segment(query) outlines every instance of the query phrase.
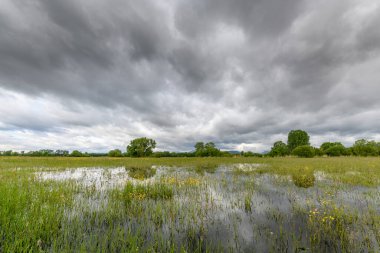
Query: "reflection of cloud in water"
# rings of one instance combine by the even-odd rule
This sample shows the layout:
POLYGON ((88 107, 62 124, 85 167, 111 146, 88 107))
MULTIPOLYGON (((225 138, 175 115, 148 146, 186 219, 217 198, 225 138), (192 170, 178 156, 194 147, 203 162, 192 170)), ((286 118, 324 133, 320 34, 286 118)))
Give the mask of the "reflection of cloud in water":
POLYGON ((80 168, 67 170, 63 171, 36 172, 37 179, 44 180, 66 181, 70 180, 74 181, 86 187, 93 186, 101 190, 123 186, 127 181, 132 182, 137 184, 146 183, 151 183, 155 181, 157 177, 160 177, 163 173, 161 167, 156 168, 157 171, 155 176, 144 180, 138 180, 133 178, 128 175, 128 171, 123 167, 119 167, 117 168, 80 168))

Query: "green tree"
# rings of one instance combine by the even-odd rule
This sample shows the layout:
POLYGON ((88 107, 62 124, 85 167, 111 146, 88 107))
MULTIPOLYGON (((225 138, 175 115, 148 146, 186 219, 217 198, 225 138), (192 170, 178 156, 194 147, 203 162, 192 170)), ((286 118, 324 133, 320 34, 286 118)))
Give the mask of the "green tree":
POLYGON ((197 142, 194 147, 195 147, 195 156, 202 156, 200 157, 209 156, 221 156, 222 154, 222 152, 217 148, 213 142, 209 142, 205 144, 202 142, 197 142))
POLYGON ((80 157, 84 156, 83 153, 77 150, 76 150, 72 151, 72 153, 70 155, 70 156, 75 157, 80 157))
POLYGON ((284 156, 289 155, 289 151, 288 147, 285 143, 281 141, 278 141, 274 143, 272 149, 271 147, 271 151, 269 153, 270 156, 284 156))
POLYGON ((144 157, 149 156, 153 153, 153 149, 157 146, 155 140, 144 137, 141 138, 138 138, 131 141, 129 145, 127 147, 127 155, 133 157, 144 157))
POLYGON ((320 148, 326 155, 331 156, 338 156, 347 155, 348 153, 346 149, 342 143, 338 142, 326 142, 322 144, 320 148))
POLYGON ((324 142, 320 147, 321 150, 324 151, 325 151, 330 148, 336 145, 340 145, 338 144, 342 145, 341 144, 340 142, 324 142))
POLYGON ((295 148, 292 152, 292 154, 297 156, 300 157, 311 158, 315 156, 315 152, 314 148, 308 145, 303 145, 295 148))
POLYGON ((122 151, 118 149, 114 149, 116 150, 112 150, 108 152, 108 156, 111 157, 122 157, 122 151))
POLYGON ((207 156, 219 156, 220 154, 220 150, 216 148, 215 144, 213 142, 209 142, 205 144, 205 151, 207 156))
POLYGON ((204 156, 205 152, 205 146, 203 142, 197 142, 194 147, 195 147, 195 156, 204 156))
POLYGON ((379 151, 378 144, 374 141, 369 141, 364 139, 360 139, 355 142, 352 148, 354 155, 361 156, 375 156, 379 155, 379 151))
POLYGON ((346 150, 344 146, 336 145, 334 146, 333 146, 329 148, 325 151, 325 155, 326 154, 329 156, 339 156, 346 155, 346 150))
POLYGON ((292 151, 297 147, 299 146, 310 145, 309 141, 310 137, 309 137, 308 133, 302 130, 291 130, 288 134, 288 147, 290 151, 292 151))

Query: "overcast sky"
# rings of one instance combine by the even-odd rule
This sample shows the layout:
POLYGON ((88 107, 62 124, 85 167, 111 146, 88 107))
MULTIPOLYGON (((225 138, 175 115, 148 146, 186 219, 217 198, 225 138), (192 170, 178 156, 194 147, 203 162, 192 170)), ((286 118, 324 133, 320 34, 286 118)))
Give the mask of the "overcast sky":
POLYGON ((311 1, 293 0, 138 0, 0 0, 0 150, 75 149, 100 152, 115 148, 125 149, 131 139, 144 136, 156 139, 160 150, 191 150, 196 141, 214 141, 219 148, 261 152, 269 149, 274 141, 285 140, 290 129, 304 129, 310 134, 312 145, 319 145, 325 141, 340 141, 350 146, 357 138, 380 139, 380 2, 376 0, 315 0, 311 1))

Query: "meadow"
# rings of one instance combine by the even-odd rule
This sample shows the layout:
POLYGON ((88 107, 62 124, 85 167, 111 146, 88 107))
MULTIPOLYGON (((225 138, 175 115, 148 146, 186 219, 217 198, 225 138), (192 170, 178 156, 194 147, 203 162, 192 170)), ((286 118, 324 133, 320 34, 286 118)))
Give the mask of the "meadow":
POLYGON ((80 158, 58 157, 0 157, 0 252, 380 252, 380 158, 371 157, 267 158, 238 157, 234 158, 117 158, 95 157, 80 158))

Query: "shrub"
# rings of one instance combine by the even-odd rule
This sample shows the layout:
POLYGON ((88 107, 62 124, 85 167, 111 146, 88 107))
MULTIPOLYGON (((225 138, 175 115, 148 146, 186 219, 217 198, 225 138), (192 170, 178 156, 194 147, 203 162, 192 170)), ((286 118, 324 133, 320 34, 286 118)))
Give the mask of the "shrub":
POLYGON ((122 157, 123 155, 121 150, 117 149, 109 151, 108 156, 111 157, 122 157))
POLYGON ((298 147, 293 150, 292 154, 297 156, 300 157, 311 158, 315 156, 315 152, 314 148, 308 145, 303 145, 298 147))
POLYGON ((129 182, 125 185, 123 193, 124 200, 127 204, 131 202, 131 201, 140 200, 151 199, 155 200, 164 199, 171 199, 173 196, 173 189, 165 184, 159 183, 143 185, 135 185, 129 182))
POLYGON ((314 186, 315 181, 315 177, 313 171, 307 168, 300 170, 295 173, 292 175, 292 179, 294 183, 297 187, 308 188, 314 186))
POLYGON ((281 141, 278 141, 274 143, 269 154, 271 156, 284 156, 289 155, 289 149, 287 145, 281 141))
POLYGON ((72 151, 72 153, 70 155, 70 156, 75 157, 80 157, 84 156, 84 154, 77 150, 76 150, 72 151))
POLYGON ((359 140, 357 140, 354 144, 352 148, 354 154, 358 156, 375 156, 379 155, 379 144, 374 141, 370 141, 363 139, 359 140))
POLYGON ((339 156, 344 155, 346 154, 346 150, 344 146, 340 145, 336 145, 331 147, 326 150, 325 149, 325 153, 329 156, 339 156))
POLYGON ((130 167, 132 168, 127 168, 125 169, 129 172, 128 174, 129 176, 135 179, 142 180, 153 177, 156 173, 156 169, 152 169, 151 167, 130 167))

